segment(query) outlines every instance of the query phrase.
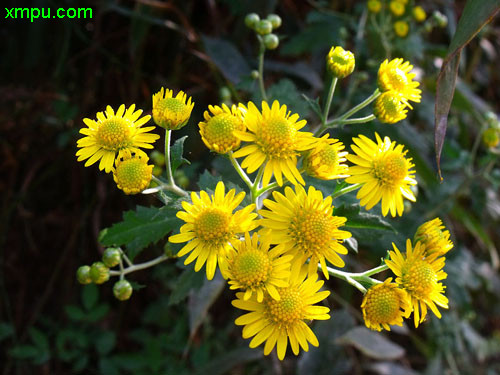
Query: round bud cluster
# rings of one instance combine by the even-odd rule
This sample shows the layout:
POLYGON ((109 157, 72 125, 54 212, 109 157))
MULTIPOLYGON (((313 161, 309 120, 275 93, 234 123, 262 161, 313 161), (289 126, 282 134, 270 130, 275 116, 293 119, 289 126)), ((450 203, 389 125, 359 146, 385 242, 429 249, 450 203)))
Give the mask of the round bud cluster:
POLYGON ((77 271, 77 279, 79 283, 84 285, 89 284, 93 281, 92 280, 90 276, 90 268, 88 265, 84 265, 84 266, 79 267, 77 271))
POLYGON ((133 290, 131 283, 124 279, 115 283, 113 287, 113 293, 116 298, 121 301, 124 301, 129 299, 132 294, 133 290))
POLYGON ((279 45, 279 39, 277 35, 272 33, 272 31, 280 27, 282 23, 281 17, 275 14, 269 14, 266 19, 260 19, 259 15, 255 13, 249 13, 245 18, 245 23, 247 27, 255 31, 261 38, 262 43, 265 48, 271 50, 276 49, 279 45))
POLYGON ((90 268, 89 273, 92 282, 96 284, 102 284, 109 280, 110 275, 109 273, 109 269, 104 263, 100 262, 94 262, 90 268))
POLYGON ((102 258, 102 262, 105 263, 103 264, 109 268, 116 266, 120 263, 121 255, 121 250, 118 248, 109 248, 104 251, 102 258))

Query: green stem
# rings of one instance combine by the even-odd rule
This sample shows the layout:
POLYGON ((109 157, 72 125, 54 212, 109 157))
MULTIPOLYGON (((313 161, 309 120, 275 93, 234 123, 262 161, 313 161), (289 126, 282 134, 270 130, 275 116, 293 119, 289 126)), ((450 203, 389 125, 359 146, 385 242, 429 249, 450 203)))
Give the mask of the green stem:
POLYGON ((250 190, 253 188, 253 184, 248 176, 241 167, 237 161, 234 157, 232 151, 230 151, 229 154, 229 158, 234 168, 249 188, 250 190))
MULTIPOLYGON (((354 286, 364 294, 368 291, 361 283, 362 282, 372 285, 379 284, 381 283, 381 281, 374 279, 369 276, 384 271, 389 267, 383 265, 361 273, 353 273, 341 271, 327 266, 327 271, 329 275, 336 277, 345 281, 354 286)), ((318 264, 318 268, 321 269, 321 264, 318 264)))
POLYGON ((119 276, 121 277, 127 274, 138 271, 139 270, 146 269, 154 266, 169 259, 170 258, 166 255, 162 255, 150 261, 130 266, 119 271, 108 271, 110 272, 110 276, 119 276))
POLYGON ((376 118, 374 114, 371 114, 371 115, 363 117, 351 119, 339 120, 333 120, 325 125, 328 127, 333 127, 333 125, 342 125, 355 124, 359 124, 369 122, 375 119, 376 118))
POLYGON ((350 110, 345 113, 338 118, 331 121, 326 124, 328 125, 331 123, 336 123, 343 122, 354 114, 367 106, 375 100, 381 95, 381 93, 378 88, 369 97, 362 102, 357 105, 350 110))
POLYGON ((168 190, 180 196, 188 196, 187 192, 177 186, 174 179, 171 166, 170 149, 171 134, 172 130, 167 129, 165 136, 165 164, 166 170, 167 184, 164 189, 168 190))
POLYGON ((260 196, 268 191, 272 190, 280 186, 279 185, 277 182, 276 182, 274 182, 256 191, 256 195, 259 196, 260 196))
POLYGON ((258 194, 259 188, 262 178, 264 171, 265 165, 267 164, 262 164, 258 171, 257 175, 253 184, 251 188, 250 187, 251 193, 251 197, 252 201, 256 206, 258 210, 259 208, 257 204, 257 200, 260 194, 258 194))
POLYGON ((324 127, 330 111, 331 104, 335 90, 338 79, 337 77, 333 77, 331 82, 329 91, 325 105, 322 122, 324 127))
POLYGON ((378 273, 382 272, 388 269, 388 267, 384 262, 384 264, 369 270, 362 273, 365 276, 371 276, 378 273))
POLYGON ((340 189, 339 191, 335 192, 331 195, 332 199, 334 199, 341 196, 346 194, 357 189, 361 187, 361 184, 359 183, 355 184, 353 184, 344 188, 340 189))
POLYGON ((264 85, 263 73, 264 59, 264 54, 266 49, 263 41, 261 37, 259 36, 258 35, 259 43, 259 48, 258 65, 258 69, 259 77, 258 78, 260 91, 261 93, 262 99, 267 102, 267 97, 264 85))

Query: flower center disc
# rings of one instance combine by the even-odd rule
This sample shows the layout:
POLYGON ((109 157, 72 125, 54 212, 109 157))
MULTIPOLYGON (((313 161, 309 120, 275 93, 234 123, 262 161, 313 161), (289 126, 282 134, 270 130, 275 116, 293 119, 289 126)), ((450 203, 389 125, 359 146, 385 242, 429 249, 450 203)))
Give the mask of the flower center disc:
POLYGON ((391 187, 396 186, 406 177, 408 171, 407 168, 406 161, 403 156, 395 153, 394 153, 373 162, 373 165, 375 176, 383 185, 391 187))
POLYGON ((235 278, 242 284, 248 287, 257 285, 267 280, 270 269, 270 262, 268 256, 264 252, 256 250, 249 250, 239 255, 234 264, 234 268, 235 278))
POLYGON ((400 306, 399 301, 399 296, 394 290, 386 288, 379 288, 371 292, 370 297, 367 301, 366 310, 367 315, 372 320, 379 323, 383 323, 391 321, 399 315, 400 306))
POLYGON ((331 222, 331 217, 321 211, 308 209, 309 211, 304 210, 295 215, 291 225, 292 229, 292 235, 299 246, 300 246, 307 251, 314 253, 321 251, 321 249, 331 238, 330 234, 332 229, 331 222))
POLYGON ((437 276, 430 264, 423 260, 416 260, 414 263, 410 264, 408 268, 403 272, 402 277, 403 285, 405 289, 418 298, 426 298, 433 290, 437 282, 437 276))
POLYGON ((129 120, 123 118, 117 117, 113 117, 103 121, 103 122, 99 124, 99 127, 96 133, 96 137, 100 145, 109 150, 117 151, 129 145, 130 141, 131 132, 130 127, 131 124, 129 120))
POLYGON ((406 75, 405 72, 398 68, 394 68, 389 71, 386 76, 387 80, 387 82, 391 88, 400 91, 404 90, 404 89, 408 84, 408 80, 406 75))
POLYGON ((159 109, 162 111, 167 110, 174 113, 181 113, 185 110, 186 106, 183 102, 178 99, 174 98, 166 98, 158 103, 159 109))
POLYGON ((332 147, 326 146, 319 154, 320 160, 321 158, 321 163, 330 166, 334 166, 337 164, 338 158, 338 154, 336 150, 332 147))
POLYGON ((233 135, 233 131, 239 128, 239 123, 237 119, 233 116, 229 114, 225 113, 221 113, 207 120, 205 131, 205 136, 210 142, 218 144, 230 144, 234 143, 237 138, 233 135))
POLYGON ((287 119, 281 118, 272 118, 267 120, 265 119, 262 125, 260 134, 257 135, 260 146, 265 154, 279 158, 284 156, 288 156, 293 152, 297 130, 289 124, 287 119))
POLYGON ((304 303, 300 295, 299 291, 291 288, 280 288, 278 291, 281 300, 277 301, 268 296, 265 300, 269 317, 275 322, 281 324, 290 324, 302 319, 304 315, 304 303))
POLYGON ((200 214, 194 224, 196 234, 199 239, 206 241, 215 241, 219 243, 226 242, 229 238, 229 226, 230 220, 229 215, 225 212, 216 208, 208 208, 200 214))

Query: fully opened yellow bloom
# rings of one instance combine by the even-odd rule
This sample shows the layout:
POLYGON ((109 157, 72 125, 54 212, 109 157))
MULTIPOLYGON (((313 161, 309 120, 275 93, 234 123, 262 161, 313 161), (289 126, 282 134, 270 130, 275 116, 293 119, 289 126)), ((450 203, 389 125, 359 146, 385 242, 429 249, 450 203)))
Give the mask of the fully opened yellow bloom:
POLYGON ((329 180, 348 177, 348 166, 343 164, 346 160, 347 151, 343 151, 345 147, 342 142, 341 142, 336 139, 332 139, 326 134, 319 140, 314 148, 305 155, 303 164, 307 174, 313 177, 324 180, 329 180))
POLYGON ((413 80, 416 74, 409 72, 414 68, 408 61, 404 62, 403 58, 396 58, 390 61, 386 59, 380 66, 378 73, 378 83, 379 89, 383 92, 393 90, 400 93, 405 99, 416 102, 420 102, 421 98, 421 90, 416 88, 419 86, 419 82, 413 80))
POLYGON ((444 255, 453 248, 453 244, 450 240, 450 233, 445 227, 439 217, 426 222, 418 227, 414 237, 414 243, 420 242, 424 245, 426 250, 425 254, 428 256, 437 253, 439 256, 444 255))
POLYGON ((208 148, 218 153, 223 154, 236 149, 239 147, 241 141, 234 133, 234 131, 244 131, 245 127, 243 123, 241 110, 236 105, 232 105, 231 110, 223 103, 222 107, 209 105, 209 109, 212 114, 211 116, 208 110, 204 112, 204 119, 206 120, 199 123, 200 133, 203 141, 208 148))
POLYGON ((424 22, 427 16, 425 10, 420 6, 415 6, 412 11, 414 19, 418 22, 424 22))
POLYGON ((309 276, 315 274, 320 262, 325 278, 329 278, 325 259, 332 264, 338 267, 344 267, 344 262, 338 254, 347 254, 347 250, 342 244, 343 240, 351 237, 351 233, 338 229, 348 221, 345 217, 333 216, 332 196, 328 196, 325 200, 320 190, 310 186, 307 194, 302 186, 296 185, 295 192, 289 187, 285 187, 285 195, 275 191, 273 195, 274 201, 266 198, 262 203, 269 210, 263 209, 258 212, 265 218, 260 221, 261 227, 269 229, 264 231, 271 243, 278 244, 277 248, 282 249, 295 257, 292 263, 292 274, 301 272, 306 266, 309 276), (304 266, 308 259, 308 265, 304 266))
POLYGON ((87 159, 85 165, 86 167, 91 165, 100 160, 99 169, 108 173, 112 171, 115 160, 115 156, 122 150, 128 150, 129 152, 144 153, 138 148, 153 148, 152 144, 160 137, 158 135, 147 133, 155 127, 142 127, 152 117, 148 115, 141 118, 142 110, 135 111, 135 104, 131 105, 126 111, 123 103, 116 112, 108 105, 106 111, 96 113, 97 121, 86 118, 82 120, 88 127, 80 129, 80 132, 86 136, 77 141, 77 145, 80 149, 76 154, 78 162, 87 159))
POLYGON ((382 202, 382 213, 385 217, 389 211, 393 217, 397 215, 401 216, 404 210, 403 197, 415 202, 416 199, 409 186, 418 184, 414 177, 415 172, 411 170, 414 166, 410 158, 405 158, 407 151, 403 150, 404 145, 397 145, 387 137, 382 140, 379 135, 375 133, 377 143, 362 135, 353 139, 354 144, 350 146, 356 155, 347 155, 347 159, 357 165, 348 169, 351 175, 345 181, 349 183, 359 183, 363 185, 357 194, 360 204, 369 210, 380 201, 382 202))
POLYGON ((412 310, 408 294, 396 284, 391 282, 393 278, 388 278, 383 283, 370 287, 364 297, 361 306, 366 327, 380 332, 383 328, 390 331, 390 325, 396 325, 401 326, 403 322, 403 318, 408 318, 412 310))
POLYGON ((175 215, 186 222, 180 229, 180 233, 169 237, 169 241, 175 243, 189 242, 178 252, 177 256, 181 257, 191 252, 183 264, 188 264, 196 260, 195 269, 196 273, 207 263, 206 270, 207 280, 213 279, 217 265, 225 262, 227 252, 230 247, 230 243, 237 240, 238 234, 253 230, 257 225, 254 220, 257 215, 253 213, 254 205, 250 205, 234 213, 233 212, 243 199, 246 193, 241 192, 235 196, 235 189, 231 189, 226 195, 224 185, 222 181, 217 184, 214 194, 210 197, 205 191, 201 191, 199 196, 193 191, 191 195, 192 204, 183 201, 182 206, 185 211, 180 211, 175 215))
POLYGON ((409 31, 409 24, 405 21, 396 21, 393 26, 395 32, 397 36, 403 38, 407 36, 409 31))
POLYGON ((326 58, 327 66, 328 70, 336 77, 340 78, 344 78, 352 73, 354 69, 355 65, 355 58, 353 53, 347 50, 344 50, 341 46, 337 46, 331 48, 326 58))
POLYGON ((228 251, 227 262, 224 263, 226 268, 223 273, 229 278, 230 289, 243 289, 245 292, 242 300, 247 300, 255 293, 258 302, 262 302, 266 292, 274 299, 279 300, 280 298, 277 288, 288 286, 288 280, 290 276, 290 262, 293 256, 287 255, 282 256, 283 250, 276 247, 270 249, 270 243, 264 240, 259 243, 259 237, 255 232, 251 238, 247 231, 244 241, 235 242, 234 247, 228 251))
POLYGON ((147 165, 148 159, 147 155, 139 154, 132 155, 130 152, 123 152, 116 160, 116 168, 113 172, 114 180, 118 188, 122 190, 127 194, 137 194, 147 188, 151 180, 152 176, 153 165, 147 165))
POLYGON ((271 109, 266 102, 262 102, 262 114, 253 103, 249 102, 248 107, 245 111, 244 122, 249 131, 243 132, 234 131, 241 140, 252 143, 243 147, 234 153, 235 158, 246 156, 242 163, 242 167, 247 169, 249 173, 256 171, 261 165, 265 164, 262 183, 264 187, 268 185, 273 175, 279 185, 283 186, 283 175, 295 185, 299 183, 305 183, 297 168, 297 157, 300 151, 304 151, 313 148, 316 140, 311 133, 298 131, 306 125, 306 120, 298 121, 299 114, 290 114, 285 105, 280 106, 279 101, 274 101, 271 109))
POLYGON ((249 346, 254 348, 265 342, 263 354, 268 355, 276 345, 278 358, 283 361, 289 341, 294 354, 298 356, 300 347, 305 351, 309 351, 309 343, 317 348, 319 344, 315 335, 308 325, 311 320, 326 320, 330 319, 328 307, 313 305, 323 300, 329 295, 330 291, 319 291, 324 282, 317 280, 317 273, 309 278, 297 277, 291 277, 289 287, 278 288, 279 301, 268 295, 265 296, 263 301, 259 303, 254 295, 248 300, 244 300, 244 293, 236 293, 237 299, 232 301, 233 306, 249 312, 236 319, 235 324, 244 326, 242 333, 243 338, 249 338, 253 336, 249 346))
POLYGON ((191 115, 192 110, 194 106, 191 97, 187 98, 187 96, 183 91, 179 91, 175 97, 173 95, 173 91, 169 89, 165 89, 162 87, 160 91, 154 94, 152 98, 153 104, 153 119, 157 125, 168 130, 176 130, 181 128, 186 125, 191 115))
POLYGON ((390 260, 386 260, 386 265, 397 275, 396 283, 406 291, 410 297, 414 315, 414 323, 416 327, 425 320, 428 306, 439 319, 441 315, 436 305, 448 309, 448 299, 443 295, 445 287, 439 281, 444 279, 448 276, 442 269, 445 264, 445 257, 438 257, 438 253, 425 257, 425 246, 418 241, 413 249, 409 238, 406 243, 406 255, 402 254, 393 242, 394 251, 390 251, 390 260))
POLYGON ((369 11, 376 14, 379 13, 382 7, 382 4, 380 0, 368 0, 367 5, 369 11))
POLYGON ((407 117, 407 107, 412 108, 402 94, 393 90, 382 93, 376 100, 374 106, 374 115, 382 122, 391 124, 399 122, 407 117))
POLYGON ((389 5, 390 10, 394 15, 398 17, 404 14, 405 12, 405 6, 402 2, 394 0, 395 1, 391 1, 389 5))

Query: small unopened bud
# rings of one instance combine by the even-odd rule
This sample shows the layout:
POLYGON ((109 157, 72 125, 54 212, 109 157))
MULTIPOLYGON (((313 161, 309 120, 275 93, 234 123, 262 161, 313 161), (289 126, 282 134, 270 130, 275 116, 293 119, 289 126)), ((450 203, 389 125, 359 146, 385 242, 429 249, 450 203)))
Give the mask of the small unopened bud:
POLYGON ((258 22, 255 28, 256 32, 261 35, 265 35, 271 33, 273 28, 271 22, 267 20, 262 20, 258 22))
POLYGON ((97 284, 101 284, 109 280, 109 269, 101 262, 95 262, 90 268, 89 274, 92 281, 93 282, 97 284))
POLYGON ((121 257, 121 253, 120 249, 116 248, 109 248, 104 251, 102 258, 102 263, 103 261, 104 265, 110 268, 115 266, 119 264, 121 257))
POLYGON ((267 16, 267 20, 271 22, 273 30, 274 29, 276 29, 280 27, 282 23, 282 21, 281 17, 275 14, 270 14, 267 16))
POLYGON ((447 26, 448 22, 448 20, 446 16, 437 10, 433 12, 433 18, 436 22, 439 27, 443 28, 447 26))
POLYGON ((79 267, 76 274, 78 282, 84 285, 89 284, 93 281, 92 280, 90 276, 90 268, 88 265, 84 265, 84 266, 79 267))
POLYGON ((165 165, 165 157, 163 153, 161 153, 156 150, 154 150, 150 155, 150 157, 153 162, 155 166, 159 166, 161 167, 165 165))
POLYGON ((260 20, 260 17, 255 13, 249 13, 251 14, 247 14, 245 18, 245 25, 251 29, 255 29, 255 28, 257 24, 260 20))
POLYGON ((119 300, 122 301, 128 300, 132 294, 133 290, 131 284, 126 280, 120 280, 114 284, 113 291, 114 296, 119 300))
POLYGON ((336 77, 341 78, 345 78, 353 72, 355 65, 355 58, 353 53, 349 51, 345 50, 342 47, 338 46, 336 47, 332 47, 326 58, 327 67, 330 72, 336 77))
POLYGON ((266 35, 263 37, 263 41, 266 48, 270 50, 273 50, 277 48, 279 44, 279 39, 277 36, 277 35, 271 33, 271 34, 266 35))
POLYGON ((484 130, 482 137, 483 143, 489 148, 493 148, 497 146, 500 142, 500 137, 499 133, 496 129, 492 128, 491 128, 484 130))
POLYGON ((256 70, 252 70, 251 74, 251 78, 255 80, 257 80, 259 77, 259 72, 256 70))

